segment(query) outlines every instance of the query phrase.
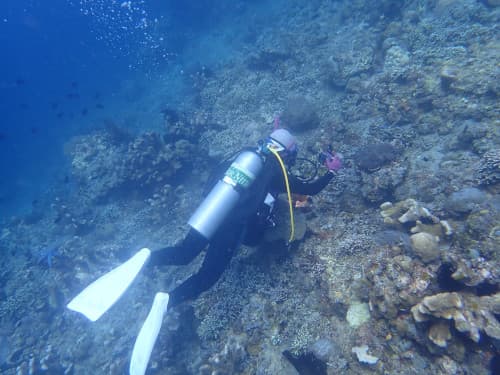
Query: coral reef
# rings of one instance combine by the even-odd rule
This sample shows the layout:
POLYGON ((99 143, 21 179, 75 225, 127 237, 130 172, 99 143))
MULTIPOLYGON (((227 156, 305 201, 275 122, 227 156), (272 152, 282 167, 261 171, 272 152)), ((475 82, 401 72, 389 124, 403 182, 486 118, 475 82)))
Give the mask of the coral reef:
POLYGON ((488 185, 492 185, 497 184, 500 180, 500 150, 496 149, 485 152, 480 161, 477 169, 476 178, 480 184, 488 185))
POLYGON ((427 232, 419 232, 410 236, 410 239, 413 250, 417 256, 418 256, 426 263, 436 260, 440 257, 439 244, 439 237, 427 232))
POLYGON ((192 162, 192 155, 196 150, 195 146, 191 144, 185 139, 178 140, 173 143, 166 143, 162 140, 160 135, 155 133, 145 133, 134 140, 128 145, 128 149, 121 167, 121 178, 129 188, 135 186, 140 189, 160 186, 172 181, 173 176, 176 176, 181 169, 190 166, 192 162))
POLYGON ((295 132, 303 132, 317 127, 320 121, 317 113, 314 107, 310 101, 304 97, 297 96, 289 99, 281 116, 281 120, 284 126, 295 132))
POLYGON ((481 284, 486 285, 494 285, 498 283, 500 279, 500 273, 497 266, 497 262, 493 261, 487 261, 483 258, 478 256, 473 256, 469 259, 455 255, 450 255, 448 258, 453 267, 451 277, 454 280, 470 287, 475 287, 481 284))
MULTIPOLYGON (((211 2, 211 12, 228 16, 237 27, 204 28, 202 37, 191 31, 189 53, 160 73, 161 78, 146 81, 128 76, 116 95, 116 107, 107 110, 104 128, 75 137, 66 146, 71 170, 60 169, 67 182, 57 186, 25 216, 0 219, 0 330, 0 372, 7 374, 124 374, 133 342, 150 305, 150 291, 164 289, 185 279, 200 264, 145 272, 110 312, 92 326, 64 308, 65 303, 93 280, 124 260, 139 246, 157 248, 177 242, 185 232, 184 223, 198 203, 213 160, 218 160, 269 135, 277 116, 298 135, 300 154, 312 159, 329 145, 344 155, 344 167, 325 190, 296 218, 302 239, 285 248, 282 243, 290 231, 285 219, 262 247, 240 249, 218 283, 195 301, 170 310, 151 359, 149 372, 180 374, 413 374, 488 374, 498 360, 498 328, 500 273, 500 220, 498 130, 498 9, 497 1, 455 0, 379 1, 279 0, 261 9, 248 2, 211 2), (50 268, 38 263, 39 244, 60 243, 59 256, 50 268), (211 50, 195 57, 196 42, 211 50), (238 53, 223 55, 230 46, 238 46, 238 53)), ((100 120, 87 117, 98 128, 100 120)))
POLYGON ((228 340, 221 351, 212 355, 209 359, 207 364, 202 365, 199 369, 199 373, 209 375, 216 373, 227 374, 242 373, 247 353, 242 343, 243 339, 236 335, 234 336, 230 336, 228 340))
POLYGON ((392 253, 392 261, 385 264, 372 264, 367 271, 367 277, 370 281, 372 285, 369 293, 371 306, 375 309, 374 313, 387 319, 395 319, 401 311, 407 310, 431 291, 436 289, 436 274, 437 268, 434 264, 425 266, 423 263, 414 260, 408 256, 398 254, 399 250, 395 248, 392 253))
POLYGON ((359 168, 366 172, 372 172, 377 170, 383 166, 396 160, 399 155, 398 149, 392 145, 388 143, 382 143, 378 144, 370 144, 363 147, 358 150, 354 157, 357 164, 359 168))
POLYGON ((106 132, 100 131, 89 135, 76 137, 69 142, 66 147, 71 157, 72 174, 76 181, 80 186, 83 194, 90 199, 99 199, 111 193, 121 182, 117 166, 122 164, 123 156, 126 152, 126 144, 115 144, 112 136, 106 132))
POLYGON ((363 198, 372 203, 379 203, 392 198, 394 194, 395 189, 403 183, 407 173, 406 168, 400 165, 396 165, 392 166, 382 167, 369 173, 361 172, 362 184, 361 191, 363 198))
MULTIPOLYGON (((473 341, 479 342, 482 332, 492 338, 496 339, 500 339, 500 324, 494 314, 500 314, 500 292, 491 296, 477 296, 472 294, 452 292, 453 293, 441 293, 434 295, 425 297, 420 303, 412 307, 411 312, 416 322, 422 322, 427 321, 433 318, 440 318, 454 321, 455 328, 460 332, 466 333, 473 341)), ((446 347, 446 341, 450 339, 451 335, 442 323, 437 323, 430 328, 429 336, 433 342, 442 347, 446 347)))
POLYGON ((72 166, 73 174, 79 184, 80 189, 87 199, 94 200, 100 200, 107 199, 113 194, 129 196, 140 192, 143 196, 149 192, 159 192, 167 183, 179 183, 181 173, 190 169, 201 154, 198 146, 183 138, 177 139, 184 136, 195 137, 189 128, 186 133, 179 133, 172 129, 172 134, 164 136, 154 132, 147 132, 136 137, 126 144, 116 144, 109 134, 104 132, 99 132, 86 136, 82 136, 72 140, 71 144, 72 166))
POLYGON ((359 361, 359 362, 364 363, 371 365, 373 365, 377 363, 378 362, 378 358, 372 355, 368 354, 368 346, 364 345, 362 346, 357 346, 352 348, 352 352, 355 353, 359 361))
POLYGON ((347 321, 351 327, 359 327, 370 319, 370 314, 368 305, 366 303, 354 302, 349 306, 347 311, 346 318, 347 321))
POLYGON ((394 225, 397 227, 410 226, 410 233, 428 232, 436 235, 440 238, 444 238, 453 234, 453 230, 448 222, 444 220, 441 220, 430 212, 430 210, 425 207, 419 202, 410 198, 403 201, 398 202, 394 204, 390 202, 386 202, 380 205, 381 212, 380 213, 386 224, 394 225))
POLYGON ((381 205, 381 213, 385 223, 401 227, 409 225, 411 234, 410 239, 411 246, 415 254, 421 258, 426 263, 434 261, 440 258, 441 252, 439 242, 450 238, 453 232, 451 225, 447 221, 439 219, 420 203, 412 199, 408 199, 397 203, 386 202, 381 205))
POLYGON ((275 72, 281 65, 292 57, 290 53, 277 50, 263 50, 249 57, 246 63, 250 70, 263 71, 275 72))
POLYGON ((447 211, 456 215, 460 215, 467 214, 479 207, 480 207, 487 201, 488 197, 486 193, 476 188, 472 187, 466 187, 458 191, 452 193, 447 199, 444 206, 447 211))
MULTIPOLYGON (((391 244, 392 260, 385 265, 373 264, 366 275, 373 285, 370 294, 370 302, 376 313, 387 319, 393 319, 392 323, 399 333, 422 344, 432 353, 441 353, 444 349, 452 358, 464 361, 464 344, 451 328, 450 321, 458 332, 466 333, 476 344, 485 335, 497 341, 500 331, 500 325, 497 319, 499 304, 499 294, 495 292, 499 280, 496 269, 496 261, 489 262, 476 255, 468 259, 456 253, 456 248, 447 246, 445 254, 440 252, 441 241, 453 243, 463 234, 454 232, 449 222, 440 219, 420 203, 411 198, 394 204, 387 202, 381 205, 381 214, 385 222, 400 231, 410 231, 409 244, 401 237, 391 244), (399 254, 410 249, 423 262, 399 254), (409 309, 416 324, 409 321, 407 313, 409 309), (444 291, 440 288, 452 288, 458 291, 444 291), (420 334, 423 329, 425 333, 425 338, 420 334), (450 263, 440 263, 443 259, 450 263), (484 294, 487 289, 491 295, 484 294)), ((458 193, 447 201, 446 206, 454 214, 473 212, 485 202, 486 196, 476 189, 468 188, 458 193)), ((488 231, 487 227, 480 232, 488 231)))

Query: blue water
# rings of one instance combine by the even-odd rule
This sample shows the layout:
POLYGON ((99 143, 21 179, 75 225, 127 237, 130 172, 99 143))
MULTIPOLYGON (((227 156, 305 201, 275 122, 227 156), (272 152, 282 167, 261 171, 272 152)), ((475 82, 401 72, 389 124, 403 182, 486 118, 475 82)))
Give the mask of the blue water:
POLYGON ((103 100, 123 74, 128 74, 126 59, 120 60, 108 48, 104 40, 97 40, 91 25, 93 19, 83 16, 78 8, 63 0, 53 0, 48 7, 44 1, 20 1, 9 0, 1 2, 0 37, 4 57, 0 61, 0 102, 2 115, 0 153, 2 181, 0 192, 0 205, 3 214, 18 213, 29 209, 31 203, 61 177, 62 145, 69 136, 78 132, 83 125, 80 119, 82 112, 93 110, 98 101, 103 100))
POLYGON ((192 49, 193 42, 221 23, 228 22, 246 7, 259 5, 257 1, 242 2, 220 1, 134 1, 128 2, 100 0, 50 0, 3 0, 0 5, 0 42, 3 52, 0 61, 0 108, 2 115, 0 126, 0 168, 2 179, 0 187, 0 220, 11 215, 29 212, 34 202, 58 190, 63 195, 68 176, 67 159, 64 155, 64 144, 73 136, 100 127, 106 121, 113 121, 122 126, 144 130, 149 126, 156 127, 161 120, 152 113, 145 117, 140 113, 125 112, 132 102, 153 89, 159 79, 170 88, 164 101, 189 100, 190 93, 176 77, 192 64, 215 65, 229 58, 238 47, 216 42, 201 49, 192 49))

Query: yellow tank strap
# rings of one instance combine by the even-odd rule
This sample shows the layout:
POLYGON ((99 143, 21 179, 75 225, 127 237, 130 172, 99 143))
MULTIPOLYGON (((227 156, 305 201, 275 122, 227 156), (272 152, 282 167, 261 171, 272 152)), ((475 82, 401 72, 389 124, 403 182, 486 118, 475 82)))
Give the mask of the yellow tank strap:
POLYGON ((272 146, 268 146, 269 151, 276 157, 281 167, 283 174, 286 188, 287 192, 289 207, 290 220, 291 224, 290 237, 288 241, 289 243, 293 241, 294 240, 295 230, 294 222, 293 205, 291 197, 291 193, 286 168, 282 159, 279 154, 272 146))

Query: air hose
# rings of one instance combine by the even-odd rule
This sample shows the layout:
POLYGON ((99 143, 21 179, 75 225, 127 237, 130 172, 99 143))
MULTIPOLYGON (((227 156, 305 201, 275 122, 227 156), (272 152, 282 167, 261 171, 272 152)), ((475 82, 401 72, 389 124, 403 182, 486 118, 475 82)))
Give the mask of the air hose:
POLYGON ((287 171, 283 161, 278 152, 272 146, 268 146, 269 151, 276 157, 281 167, 283 174, 286 188, 287 192, 289 207, 290 220, 291 224, 290 237, 288 241, 290 244, 294 239, 295 233, 294 218, 293 209, 293 205, 291 197, 291 193, 289 184, 287 171))

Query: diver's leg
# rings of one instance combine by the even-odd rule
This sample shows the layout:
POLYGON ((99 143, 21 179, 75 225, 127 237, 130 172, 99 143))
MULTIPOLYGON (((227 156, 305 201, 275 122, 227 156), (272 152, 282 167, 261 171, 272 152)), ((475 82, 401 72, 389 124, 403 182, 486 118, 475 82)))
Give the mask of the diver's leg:
POLYGON ((151 252, 150 265, 185 265, 191 262, 206 246, 208 242, 206 238, 193 229, 190 230, 182 242, 178 245, 164 248, 151 252))
POLYGON ((196 298, 203 292, 211 288, 217 281, 227 267, 232 257, 236 243, 233 241, 226 239, 219 241, 214 241, 209 247, 203 263, 198 272, 189 278, 170 293, 170 302, 169 306, 174 306, 182 302, 196 298))

